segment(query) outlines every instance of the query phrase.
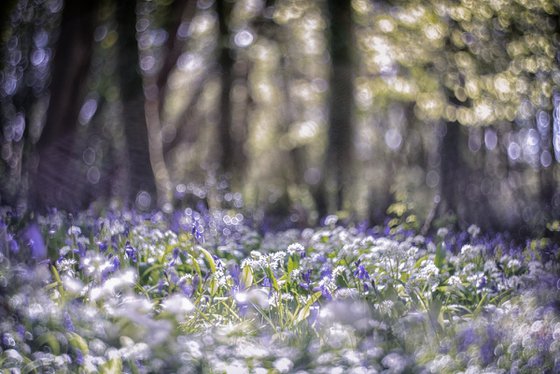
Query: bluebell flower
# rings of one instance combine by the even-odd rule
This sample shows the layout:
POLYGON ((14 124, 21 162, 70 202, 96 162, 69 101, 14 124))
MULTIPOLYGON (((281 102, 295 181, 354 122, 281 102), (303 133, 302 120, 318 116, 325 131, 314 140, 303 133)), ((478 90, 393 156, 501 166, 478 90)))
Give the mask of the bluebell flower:
POLYGON ((75 361, 78 365, 82 365, 84 363, 84 359, 82 351, 78 348, 75 348, 75 357, 76 355, 75 361))
POLYGON ((68 332, 74 332, 75 330, 72 320, 68 312, 64 312, 63 317, 63 324, 65 328, 68 332))
POLYGON ((390 236, 391 232, 391 227, 387 224, 389 223, 387 223, 384 228, 383 232, 384 236, 390 236))
POLYGON ((177 285, 180 279, 174 268, 171 268, 167 270, 163 273, 167 276, 166 277, 170 282, 171 283, 177 285))
POLYGON ((182 293, 189 298, 193 296, 194 292, 194 288, 183 279, 181 279, 178 284, 178 286, 181 290, 182 293))
POLYGON ((303 281, 299 283, 300 287, 304 288, 305 290, 309 290, 311 281, 311 270, 308 270, 301 273, 301 277, 303 281))
POLYGON ((263 287, 272 287, 272 284, 269 278, 268 277, 264 277, 262 283, 263 287))
POLYGON ((116 256, 114 256, 111 261, 112 263, 113 271, 115 271, 120 268, 120 261, 118 257, 116 256))
POLYGON ((160 292, 161 294, 164 288, 165 284, 165 283, 163 278, 160 278, 158 282, 158 286, 157 286, 159 294, 160 292))
POLYGON ((486 276, 482 276, 478 282, 477 283, 477 287, 479 290, 483 288, 487 285, 487 280, 486 276))
POLYGON ((172 252, 172 258, 169 263, 168 266, 170 266, 170 267, 174 266, 176 262, 179 257, 180 253, 180 249, 176 247, 175 247, 172 252))
POLYGON ((32 258, 37 259, 43 259, 47 257, 47 249, 44 242, 43 238, 40 232, 39 228, 36 224, 32 224, 28 226, 24 234, 28 245, 31 250, 31 254, 32 258))
POLYGON ((240 280, 241 270, 238 264, 234 264, 230 266, 229 265, 228 270, 230 275, 234 283, 234 286, 238 289, 240 289, 241 285, 240 280))
POLYGON ((204 236, 203 234, 204 230, 197 220, 193 226, 192 231, 191 231, 193 236, 199 244, 203 244, 204 242, 204 236))
POLYGON ((79 242, 78 244, 78 248, 74 251, 82 257, 85 257, 86 253, 86 249, 83 243, 79 242))
POLYGON ((101 252, 105 252, 106 251, 108 247, 107 243, 103 242, 104 241, 101 241, 97 242, 98 247, 101 252))
POLYGON ((356 265, 356 269, 354 272, 354 276, 355 276, 362 281, 364 289, 364 291, 368 291, 369 287, 367 283, 370 279, 370 276, 368 272, 365 268, 364 265, 361 264, 361 260, 357 260, 355 264, 356 265))
POLYGON ((127 241, 125 247, 125 252, 128 257, 129 258, 135 263, 136 263, 138 259, 137 256, 137 250, 131 245, 129 241, 127 241))
POLYGON ((307 319, 309 325, 313 325, 316 322, 319 315, 319 312, 320 308, 318 303, 314 303, 310 308, 310 313, 307 319))
POLYGON ((329 265, 324 265, 322 269, 320 274, 322 278, 327 277, 329 277, 329 279, 332 275, 332 270, 329 265))
POLYGON ((329 289, 323 284, 319 285, 321 286, 314 287, 313 292, 321 291, 322 295, 323 298, 328 301, 332 300, 332 296, 329 289))
POLYGON ((466 351, 469 347, 470 346, 477 343, 479 339, 479 338, 476 332, 473 328, 467 328, 459 334, 458 339, 458 345, 457 347, 459 352, 461 352, 466 351))
POLYGON ((4 333, 2 337, 2 343, 5 349, 7 349, 15 347, 16 343, 14 338, 13 338, 12 334, 8 333, 4 333))
POLYGON ((192 283, 193 289, 197 289, 200 281, 198 274, 195 274, 192 280, 192 283))

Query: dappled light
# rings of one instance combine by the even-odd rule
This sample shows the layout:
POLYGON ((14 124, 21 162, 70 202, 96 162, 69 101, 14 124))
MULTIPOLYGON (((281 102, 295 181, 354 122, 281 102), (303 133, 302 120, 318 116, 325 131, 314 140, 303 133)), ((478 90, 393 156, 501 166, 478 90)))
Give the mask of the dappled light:
POLYGON ((101 1, 11 0, 0 4, 0 370, 28 372, 391 373, 560 372, 560 267, 560 4, 546 0, 431 0, 422 2, 393 0, 110 0, 101 1))

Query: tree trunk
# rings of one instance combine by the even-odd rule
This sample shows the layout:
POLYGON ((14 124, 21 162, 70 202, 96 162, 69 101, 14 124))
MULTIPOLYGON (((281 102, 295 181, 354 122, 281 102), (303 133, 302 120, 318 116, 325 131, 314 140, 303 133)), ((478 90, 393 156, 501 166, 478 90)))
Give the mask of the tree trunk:
POLYGON ((50 89, 50 100, 44 128, 37 145, 38 163, 37 168, 32 178, 32 206, 38 210, 43 210, 51 205, 72 210, 78 208, 85 203, 82 191, 73 184, 76 173, 69 161, 77 158, 73 153, 74 139, 78 118, 82 103, 87 91, 86 83, 91 61, 96 14, 98 2, 84 2, 70 1, 65 3, 60 28, 60 34, 53 61, 52 83, 50 89))
POLYGON ((441 193, 441 200, 439 206, 441 209, 439 216, 443 216, 447 214, 451 214, 459 218, 460 214, 460 203, 461 195, 459 189, 461 183, 462 171, 459 147, 460 147, 461 129, 459 123, 445 123, 445 135, 441 137, 440 155, 441 159, 440 163, 441 169, 440 173, 441 193))
POLYGON ((118 49, 119 53, 118 74, 120 81, 120 88, 122 103, 124 131, 126 138, 128 156, 123 165, 128 172, 123 193, 124 200, 128 202, 134 201, 136 194, 140 191, 145 191, 152 195, 156 190, 150 162, 148 135, 144 109, 144 102, 142 82, 138 64, 139 55, 136 37, 136 8, 137 4, 136 0, 123 0, 118 3, 116 17, 118 25, 119 42, 118 49))
POLYGON ((220 33, 219 40, 220 51, 219 56, 219 64, 221 71, 221 84, 220 109, 219 142, 221 149, 220 165, 224 173, 230 177, 234 167, 232 154, 233 150, 231 131, 231 115, 232 113, 230 93, 234 76, 233 72, 234 60, 231 54, 232 53, 229 41, 230 34, 227 24, 230 12, 231 6, 226 0, 218 0, 216 4, 219 21, 219 29, 220 33))
MULTIPOLYGON (((324 170, 323 193, 327 192, 328 198, 317 198, 319 210, 326 200, 330 210, 339 210, 343 209, 345 187, 349 184, 349 173, 351 165, 352 115, 353 99, 353 80, 351 54, 352 34, 351 3, 346 1, 330 0, 328 4, 331 21, 330 49, 332 65, 329 113, 330 119, 326 160, 324 170)), ((318 211, 321 215, 326 213, 318 211)))

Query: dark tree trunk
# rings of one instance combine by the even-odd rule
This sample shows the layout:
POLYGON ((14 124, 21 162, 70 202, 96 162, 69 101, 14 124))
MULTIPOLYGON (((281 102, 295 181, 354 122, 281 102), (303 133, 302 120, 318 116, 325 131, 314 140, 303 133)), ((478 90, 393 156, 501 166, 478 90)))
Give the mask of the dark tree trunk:
POLYGON ((349 170, 351 162, 352 117, 353 97, 353 83, 351 53, 352 39, 352 31, 351 4, 347 1, 329 0, 328 5, 331 22, 330 37, 330 48, 332 65, 329 113, 330 117, 329 122, 328 143, 326 159, 324 170, 325 176, 321 193, 327 193, 331 198, 317 198, 317 204, 320 214, 325 214, 324 207, 326 200, 331 206, 327 209, 342 210, 345 197, 344 193, 349 181, 349 170))
POLYGON ((125 201, 134 201, 135 195, 141 190, 146 191, 153 196, 156 190, 150 160, 149 151, 148 134, 144 110, 144 101, 142 79, 140 74, 138 61, 139 57, 136 36, 136 8, 137 4, 136 0, 123 0, 118 2, 116 17, 118 24, 119 43, 118 48, 119 53, 118 74, 120 81, 120 89, 123 108, 123 121, 127 145, 128 156, 124 166, 128 174, 123 193, 125 201))
POLYGON ((50 89, 50 100, 44 128, 37 145, 38 163, 37 168, 32 178, 32 206, 40 211, 50 206, 55 206, 72 210, 78 208, 85 203, 83 193, 80 189, 73 186, 75 174, 70 161, 77 158, 73 153, 74 139, 78 118, 82 103, 87 91, 86 83, 91 61, 93 41, 98 2, 86 2, 70 1, 65 4, 63 11, 60 29, 60 34, 53 61, 52 83, 50 89))
POLYGON ((219 29, 220 33, 219 40, 220 49, 219 58, 219 64, 221 71, 221 83, 220 110, 219 141, 221 150, 220 165, 224 173, 230 177, 234 166, 232 153, 233 149, 231 131, 231 126, 232 122, 231 117, 232 111, 230 94, 234 76, 233 72, 234 62, 229 40, 230 34, 227 24, 231 8, 231 4, 225 0, 217 0, 217 11, 219 19, 219 29))
POLYGON ((441 191, 440 212, 440 216, 450 213, 459 218, 460 201, 461 195, 459 188, 461 184, 462 172, 462 168, 460 154, 461 125, 458 123, 445 123, 445 134, 441 139, 440 155, 441 159, 440 164, 441 168, 440 175, 441 191))

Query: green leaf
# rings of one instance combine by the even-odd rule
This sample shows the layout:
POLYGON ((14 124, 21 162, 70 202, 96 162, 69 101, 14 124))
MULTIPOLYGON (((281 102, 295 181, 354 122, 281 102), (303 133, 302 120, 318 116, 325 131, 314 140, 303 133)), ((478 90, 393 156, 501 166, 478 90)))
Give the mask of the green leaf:
POLYGON ((253 282, 253 273, 251 268, 249 265, 245 265, 242 270, 241 277, 241 281, 245 287, 246 288, 248 288, 252 286, 253 282))
POLYGON ((299 267, 298 261, 292 256, 289 256, 288 262, 287 269, 288 274, 295 270, 299 267))
POLYGON ((104 374, 118 374, 122 373, 122 360, 119 358, 112 358, 100 367, 100 372, 104 374))
POLYGON ((67 334, 68 340, 71 346, 76 349, 79 349, 84 355, 89 353, 89 350, 88 345, 84 338, 77 334, 78 333, 71 332, 67 332, 67 334))
POLYGON ((206 261, 206 262, 212 273, 215 273, 216 271, 216 265, 214 260, 211 254, 205 249, 200 246, 197 246, 197 248, 203 255, 206 261))
POLYGON ((60 353, 60 344, 56 336, 52 333, 45 333, 37 338, 36 343, 39 346, 47 345, 51 350, 51 352, 55 355, 59 355, 60 353))
POLYGON ((313 304, 318 301, 322 294, 321 290, 313 294, 304 306, 304 307, 300 309, 294 322, 299 323, 305 320, 309 317, 310 313, 310 309, 313 304))
POLYGON ((442 242, 437 245, 436 249, 436 253, 434 263, 437 268, 440 269, 443 267, 444 261, 446 254, 446 247, 445 242, 442 242))
POLYGON ((219 289, 219 285, 218 282, 215 277, 211 277, 208 287, 211 296, 217 295, 216 294, 219 289))
POLYGON ((420 268, 422 264, 429 256, 427 255, 420 257, 416 262, 414 266, 415 270, 416 269, 420 268))
POLYGON ((202 290, 202 281, 203 279, 201 270, 199 264, 191 250, 188 251, 188 252, 191 259, 196 272, 198 276, 200 281, 198 283, 198 291, 201 292, 202 290))
POLYGON ((149 275, 154 271, 164 269, 164 266, 160 264, 157 263, 149 267, 145 267, 144 269, 141 269, 140 283, 142 284, 149 279, 149 275))
POLYGON ((473 312, 473 315, 476 316, 480 313, 483 307, 488 295, 488 293, 484 293, 483 297, 480 300, 478 304, 473 312))

